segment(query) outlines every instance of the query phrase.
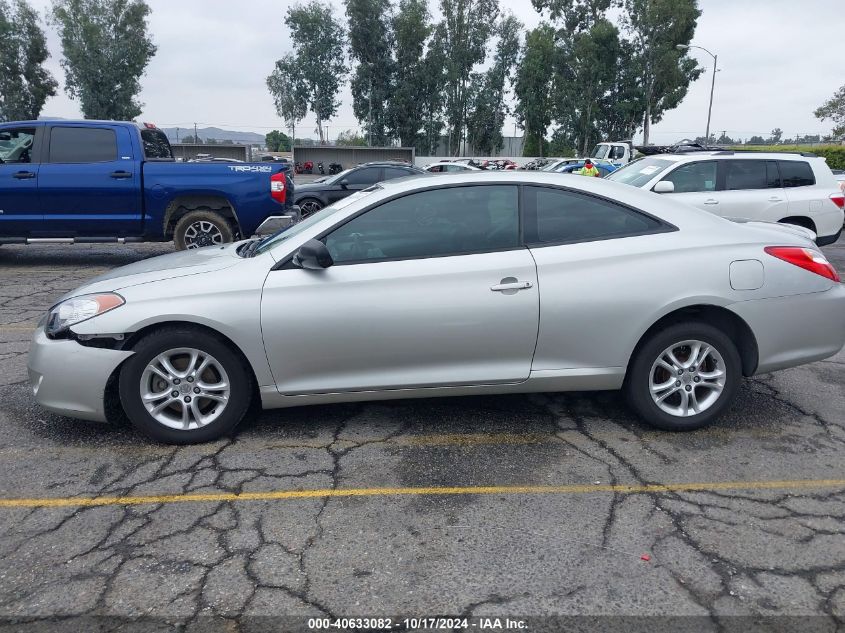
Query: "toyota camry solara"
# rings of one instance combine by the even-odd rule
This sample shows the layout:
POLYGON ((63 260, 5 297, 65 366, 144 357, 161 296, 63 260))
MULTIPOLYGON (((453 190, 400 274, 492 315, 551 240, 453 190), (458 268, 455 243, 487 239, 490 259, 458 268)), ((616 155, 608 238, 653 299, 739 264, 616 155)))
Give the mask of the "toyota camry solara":
POLYGON ((346 198, 282 232, 266 238, 166 255, 119 268, 66 295, 49 311, 35 333, 28 361, 35 399, 46 409, 74 417, 103 420, 118 403, 133 423, 151 438, 172 443, 201 442, 232 432, 256 399, 265 409, 334 402, 460 395, 624 389, 631 407, 648 423, 666 430, 691 430, 715 420, 731 403, 743 378, 830 357, 845 344, 845 289, 806 229, 777 225, 733 222, 650 193, 603 180, 537 173, 504 172, 420 177, 386 182, 346 198))

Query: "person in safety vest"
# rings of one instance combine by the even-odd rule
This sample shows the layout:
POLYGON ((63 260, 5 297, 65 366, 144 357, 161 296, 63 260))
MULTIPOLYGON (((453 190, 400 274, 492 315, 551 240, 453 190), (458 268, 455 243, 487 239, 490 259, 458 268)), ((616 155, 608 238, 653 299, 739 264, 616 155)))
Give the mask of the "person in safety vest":
POLYGON ((593 164, 589 158, 585 160, 584 166, 577 172, 580 175, 597 177, 600 175, 599 171, 593 164))

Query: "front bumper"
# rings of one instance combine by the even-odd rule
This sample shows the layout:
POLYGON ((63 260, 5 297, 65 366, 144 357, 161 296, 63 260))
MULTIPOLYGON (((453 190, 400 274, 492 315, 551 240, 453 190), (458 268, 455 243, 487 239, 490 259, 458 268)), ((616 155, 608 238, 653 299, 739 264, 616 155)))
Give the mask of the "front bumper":
POLYGON ((755 336, 758 348, 758 363, 755 375, 825 359, 838 353, 845 343, 845 285, 838 284, 829 290, 813 293, 739 302, 728 307, 749 325, 755 336))
POLYGON ((52 340, 46 336, 43 327, 39 327, 33 336, 28 359, 28 370, 30 382, 36 401, 47 410, 71 417, 97 421, 106 421, 104 406, 105 386, 112 372, 134 352, 87 347, 72 340, 52 340))

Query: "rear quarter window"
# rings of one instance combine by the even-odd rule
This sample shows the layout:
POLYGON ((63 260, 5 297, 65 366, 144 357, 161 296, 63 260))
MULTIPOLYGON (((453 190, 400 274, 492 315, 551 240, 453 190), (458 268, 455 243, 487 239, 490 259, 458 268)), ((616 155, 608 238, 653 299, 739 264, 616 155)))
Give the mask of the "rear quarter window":
POLYGON ((796 187, 814 185, 816 182, 811 166, 805 161, 778 161, 783 187, 796 187))
POLYGON ((161 130, 155 129, 141 129, 140 134, 143 147, 144 155, 147 160, 168 160, 173 158, 170 144, 166 136, 161 130))

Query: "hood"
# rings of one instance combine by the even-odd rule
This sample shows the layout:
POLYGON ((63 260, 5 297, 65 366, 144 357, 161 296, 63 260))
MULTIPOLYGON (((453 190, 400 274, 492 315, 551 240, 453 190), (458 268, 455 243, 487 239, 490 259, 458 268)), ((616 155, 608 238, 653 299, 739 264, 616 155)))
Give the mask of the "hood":
POLYGON ((324 191, 328 185, 326 182, 313 182, 305 184, 297 184, 295 188, 294 195, 297 198, 299 198, 301 194, 309 192, 320 191, 324 191))
POLYGON ((124 288, 166 279, 221 270, 237 264, 242 261, 234 252, 240 242, 219 247, 208 247, 176 252, 147 259, 114 269, 102 275, 93 278, 84 285, 66 294, 61 300, 74 296, 99 292, 115 291, 124 288))

